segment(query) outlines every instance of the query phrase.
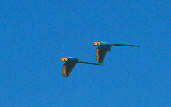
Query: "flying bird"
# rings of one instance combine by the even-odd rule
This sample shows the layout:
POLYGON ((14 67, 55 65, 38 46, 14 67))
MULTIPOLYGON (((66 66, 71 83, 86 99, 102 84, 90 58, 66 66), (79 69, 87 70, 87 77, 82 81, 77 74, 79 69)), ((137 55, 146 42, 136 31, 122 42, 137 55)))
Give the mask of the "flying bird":
POLYGON ((134 45, 120 44, 113 44, 106 42, 100 41, 102 42, 93 42, 93 46, 98 46, 96 50, 96 59, 98 62, 99 63, 103 63, 104 62, 104 58, 105 58, 107 52, 111 50, 112 46, 126 46, 139 47, 139 46, 134 45))
POLYGON ((95 65, 100 65, 97 63, 91 63, 83 61, 80 61, 79 59, 71 57, 68 57, 64 58, 60 58, 60 62, 61 61, 65 62, 63 65, 62 75, 65 77, 69 77, 69 76, 73 69, 76 65, 78 63, 90 64, 95 65))

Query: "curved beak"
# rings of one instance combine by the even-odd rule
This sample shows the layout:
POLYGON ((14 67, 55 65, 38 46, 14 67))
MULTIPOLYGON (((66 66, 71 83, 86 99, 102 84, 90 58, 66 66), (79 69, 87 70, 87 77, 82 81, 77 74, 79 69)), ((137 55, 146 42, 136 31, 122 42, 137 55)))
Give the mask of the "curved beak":
POLYGON ((60 58, 60 62, 61 61, 65 62, 69 60, 66 58, 60 58))
POLYGON ((100 46, 100 42, 93 42, 93 46, 100 46))

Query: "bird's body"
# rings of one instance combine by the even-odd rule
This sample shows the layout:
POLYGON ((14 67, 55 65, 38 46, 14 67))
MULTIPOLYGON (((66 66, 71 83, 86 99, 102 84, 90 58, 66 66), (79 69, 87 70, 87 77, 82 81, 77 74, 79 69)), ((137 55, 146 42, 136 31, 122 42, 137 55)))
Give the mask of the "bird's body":
POLYGON ((99 42, 95 42, 94 41, 93 46, 98 46, 96 50, 96 59, 98 62, 99 63, 103 63, 104 61, 105 55, 106 57, 107 52, 111 50, 112 46, 129 46, 138 47, 134 45, 119 44, 113 44, 106 42, 101 42, 103 41, 99 42))
POLYGON ((100 65, 96 63, 92 63, 81 61, 79 59, 71 57, 66 57, 68 58, 61 58, 60 60, 65 62, 63 65, 62 75, 65 77, 69 77, 69 76, 73 69, 76 65, 78 63, 83 63, 87 64, 100 65))
POLYGON ((107 52, 111 50, 111 46, 98 46, 96 50, 96 59, 98 62, 99 63, 103 63, 105 57, 107 53, 107 52))

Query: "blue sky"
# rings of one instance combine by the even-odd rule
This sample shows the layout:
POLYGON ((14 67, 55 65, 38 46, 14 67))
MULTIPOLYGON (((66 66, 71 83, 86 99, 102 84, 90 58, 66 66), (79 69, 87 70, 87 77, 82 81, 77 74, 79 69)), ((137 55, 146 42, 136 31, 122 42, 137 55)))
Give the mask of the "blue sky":
POLYGON ((0 0, 0 36, 1 34, 0 45, 1 49, 0 56, 0 107, 171 107, 171 69, 170 65, 171 57, 171 40, 170 36, 171 32, 171 0, 99 0, 97 1, 89 0, 21 0, 0 0), (115 43, 136 44, 141 45, 141 48, 125 47, 113 47, 111 52, 107 54, 103 66, 98 66, 79 64, 74 69, 69 78, 64 78, 61 73, 63 62, 58 61, 60 57, 65 57, 69 56, 76 57, 83 61, 95 62, 96 48, 92 46, 92 42, 99 40, 115 43))

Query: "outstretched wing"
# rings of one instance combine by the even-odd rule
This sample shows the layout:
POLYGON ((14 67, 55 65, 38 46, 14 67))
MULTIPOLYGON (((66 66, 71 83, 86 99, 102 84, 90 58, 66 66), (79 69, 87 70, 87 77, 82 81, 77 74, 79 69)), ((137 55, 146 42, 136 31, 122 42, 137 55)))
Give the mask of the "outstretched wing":
POLYGON ((99 63, 103 63, 104 61, 104 59, 108 50, 106 50, 106 49, 102 47, 98 47, 96 50, 96 59, 98 62, 99 63))
POLYGON ((72 71, 76 64, 77 63, 67 63, 67 62, 63 64, 63 69, 62 73, 64 77, 68 77, 72 71))

